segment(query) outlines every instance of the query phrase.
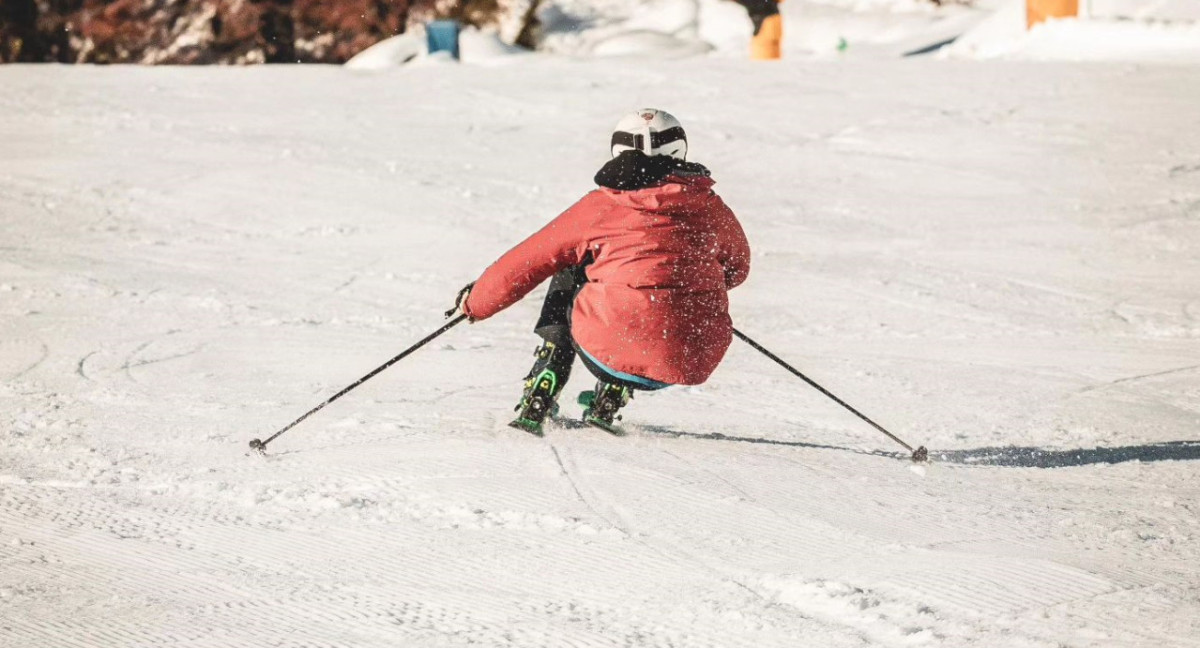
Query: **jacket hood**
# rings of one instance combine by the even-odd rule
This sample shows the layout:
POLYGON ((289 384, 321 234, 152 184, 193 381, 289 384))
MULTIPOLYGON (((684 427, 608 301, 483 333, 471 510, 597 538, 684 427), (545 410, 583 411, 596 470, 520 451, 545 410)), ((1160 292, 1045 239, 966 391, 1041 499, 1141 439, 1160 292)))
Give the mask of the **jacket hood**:
POLYGON ((683 209, 695 208, 711 195, 711 188, 715 183, 708 169, 701 164, 687 162, 666 156, 648 156, 639 151, 625 151, 605 164, 596 174, 595 179, 601 191, 619 204, 643 211, 667 212, 683 209))

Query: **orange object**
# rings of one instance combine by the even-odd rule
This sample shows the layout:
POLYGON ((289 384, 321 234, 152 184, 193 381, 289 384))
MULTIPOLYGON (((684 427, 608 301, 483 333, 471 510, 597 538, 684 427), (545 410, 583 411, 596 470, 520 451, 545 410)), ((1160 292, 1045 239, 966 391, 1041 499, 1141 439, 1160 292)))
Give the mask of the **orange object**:
POLYGON ((758 33, 754 35, 751 41, 750 58, 756 60, 775 60, 781 58, 781 44, 783 31, 781 14, 773 14, 764 19, 758 33))
POLYGON ((1079 0, 1026 0, 1027 29, 1050 18, 1076 17, 1078 14, 1079 0))

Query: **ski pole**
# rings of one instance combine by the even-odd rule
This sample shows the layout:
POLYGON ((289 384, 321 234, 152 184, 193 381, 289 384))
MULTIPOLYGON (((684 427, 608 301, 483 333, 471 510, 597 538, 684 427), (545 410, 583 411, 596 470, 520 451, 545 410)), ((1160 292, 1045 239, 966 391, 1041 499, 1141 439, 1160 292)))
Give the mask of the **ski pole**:
POLYGON ((928 451, 923 445, 914 450, 912 446, 899 438, 839 398, 774 354, 735 328, 733 334, 813 387, 849 411, 911 452, 911 459, 915 462, 923 462, 928 460, 928 451))
POLYGON ((340 398, 368 380, 444 333, 467 318, 466 314, 461 314, 449 322, 378 367, 303 415, 265 440, 253 439, 249 442, 250 448, 264 455, 266 445, 313 414, 340 398))

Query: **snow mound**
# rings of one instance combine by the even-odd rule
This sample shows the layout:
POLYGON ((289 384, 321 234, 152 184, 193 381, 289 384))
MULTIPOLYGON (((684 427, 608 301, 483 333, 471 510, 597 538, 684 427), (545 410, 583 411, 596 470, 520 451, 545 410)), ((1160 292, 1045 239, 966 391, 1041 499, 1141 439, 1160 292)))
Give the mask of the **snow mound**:
POLYGON ((660 58, 681 58, 705 54, 713 49, 711 45, 702 41, 679 38, 665 33, 648 30, 639 30, 619 33, 598 42, 592 46, 590 53, 594 56, 606 57, 617 56, 638 56, 653 55, 660 58))
POLYGON ((1170 21, 1200 21, 1200 3, 1195 0, 1088 0, 1082 5, 1085 16, 1093 18, 1115 18, 1170 21))
POLYGON ((751 26, 745 10, 737 4, 720 0, 658 0, 651 2, 612 2, 587 5, 565 2, 543 5, 538 15, 543 26, 542 49, 551 52, 575 56, 639 56, 657 58, 680 58, 703 55, 718 49, 745 51, 751 32, 751 26))
POLYGON ((883 0, 860 2, 808 2, 786 3, 781 6, 784 22, 785 34, 783 43, 785 56, 826 58, 831 56, 865 58, 895 58, 959 36, 989 16, 986 6, 947 4, 940 7, 927 2, 883 0))
POLYGON ((461 60, 465 63, 484 65, 503 64, 513 62, 514 57, 528 56, 531 52, 525 48, 504 42, 498 33, 470 28, 463 30, 460 34, 459 43, 461 60))
POLYGON ((375 70, 392 68, 402 65, 428 53, 426 33, 423 27, 418 27, 403 34, 389 38, 379 42, 356 55, 344 64, 347 68, 363 70, 375 70))
MULTIPOLYGON (((448 53, 440 52, 430 55, 424 27, 417 27, 406 33, 383 40, 350 59, 344 66, 352 69, 367 70, 389 69, 408 64, 433 64, 454 62, 448 53)), ((510 62, 514 57, 530 54, 526 49, 505 43, 496 32, 467 28, 461 31, 459 37, 460 62, 479 65, 495 65, 510 62)))
POLYGON ((1142 10, 1133 12, 1128 5, 1123 13, 1103 4, 1093 10, 1091 17, 1051 20, 1027 30, 1025 20, 1025 0, 1010 0, 990 17, 942 51, 945 57, 963 59, 995 59, 1188 63, 1200 63, 1200 22, 1193 20, 1161 20, 1157 16, 1187 17, 1192 15, 1178 11, 1162 14, 1142 10))
POLYGON ((1039 60, 1114 61, 1132 61, 1178 63, 1200 63, 1200 24, 1175 24, 1154 22, 1057 20, 1040 25, 1019 42, 1023 46, 1014 53, 1015 57, 1039 60))

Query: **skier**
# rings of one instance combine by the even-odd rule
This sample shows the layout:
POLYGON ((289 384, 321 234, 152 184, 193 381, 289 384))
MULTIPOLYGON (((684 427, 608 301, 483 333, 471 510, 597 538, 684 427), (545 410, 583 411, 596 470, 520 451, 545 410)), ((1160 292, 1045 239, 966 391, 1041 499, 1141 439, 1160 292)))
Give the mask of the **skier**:
POLYGON ((751 41, 750 58, 756 60, 772 60, 781 58, 781 42, 783 34, 782 18, 778 5, 783 0, 733 0, 746 9, 753 25, 753 36, 751 41))
POLYGON ((514 426, 541 436, 543 420, 557 409, 556 401, 569 377, 576 354, 599 381, 593 392, 581 394, 585 422, 620 435, 615 416, 637 390, 657 390, 668 386, 702 384, 719 364, 733 337, 726 292, 742 283, 748 276, 750 249, 739 221, 712 188, 714 182, 705 166, 685 161, 688 146, 685 132, 677 119, 662 110, 642 109, 621 119, 611 136, 611 159, 594 175, 597 188, 493 263, 477 280, 460 291, 456 305, 472 322, 485 319, 512 305, 545 280, 552 277, 535 331, 543 340, 527 378, 514 426))

